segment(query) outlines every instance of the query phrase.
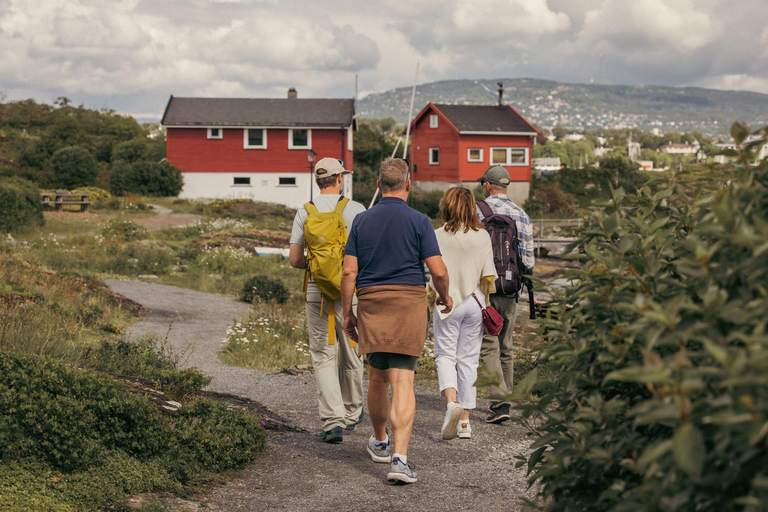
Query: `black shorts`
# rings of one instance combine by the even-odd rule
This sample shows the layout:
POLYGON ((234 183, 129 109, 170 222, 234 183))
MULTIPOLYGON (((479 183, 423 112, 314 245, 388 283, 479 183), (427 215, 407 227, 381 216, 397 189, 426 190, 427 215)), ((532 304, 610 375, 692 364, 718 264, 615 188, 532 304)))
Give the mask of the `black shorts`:
POLYGON ((395 353, 379 352, 374 352, 366 355, 368 363, 372 368, 379 370, 387 370, 392 368, 416 371, 418 359, 418 357, 395 353))

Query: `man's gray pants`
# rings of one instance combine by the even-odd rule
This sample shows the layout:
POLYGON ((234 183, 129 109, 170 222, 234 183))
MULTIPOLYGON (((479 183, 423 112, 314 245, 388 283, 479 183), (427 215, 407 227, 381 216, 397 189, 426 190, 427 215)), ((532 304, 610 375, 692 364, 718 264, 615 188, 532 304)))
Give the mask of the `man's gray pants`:
POLYGON ((363 367, 362 358, 358 356, 356 348, 351 348, 349 340, 343 330, 343 316, 341 299, 337 299, 334 304, 336 337, 334 345, 329 345, 328 326, 328 299, 323 299, 323 311, 320 315, 321 294, 312 286, 307 293, 306 313, 309 336, 309 349, 312 358, 316 383, 320 418, 323 422, 323 430, 327 431, 337 426, 344 427, 357 421, 362 411, 363 403, 363 367))
MULTIPOLYGON (((485 332, 481 346, 480 359, 486 371, 493 375, 498 375, 501 381, 499 386, 490 385, 490 396, 506 395, 513 390, 513 336, 517 313, 517 303, 516 298, 490 294, 490 303, 504 319, 504 325, 498 336, 492 336, 485 332)), ((510 402, 491 398, 492 405, 510 402)))

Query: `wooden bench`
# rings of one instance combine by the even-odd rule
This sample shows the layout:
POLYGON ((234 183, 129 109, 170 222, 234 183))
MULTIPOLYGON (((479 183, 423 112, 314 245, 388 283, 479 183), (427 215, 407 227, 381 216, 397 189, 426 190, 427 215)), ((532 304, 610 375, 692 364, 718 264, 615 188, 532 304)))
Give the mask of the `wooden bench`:
POLYGON ((91 203, 88 198, 91 194, 83 193, 70 193, 66 191, 57 191, 54 193, 42 193, 41 198, 43 206, 48 208, 52 208, 58 211, 63 210, 63 206, 80 206, 79 211, 85 212, 91 203))

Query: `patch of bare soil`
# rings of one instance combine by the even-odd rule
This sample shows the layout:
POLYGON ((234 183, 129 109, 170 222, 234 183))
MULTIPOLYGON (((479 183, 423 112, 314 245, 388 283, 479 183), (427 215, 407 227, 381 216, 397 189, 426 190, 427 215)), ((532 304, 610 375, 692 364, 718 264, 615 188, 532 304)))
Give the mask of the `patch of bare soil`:
POLYGON ((188 226, 194 224, 202 219, 202 215, 183 213, 157 213, 148 215, 136 215, 132 220, 143 227, 150 230, 157 230, 175 227, 179 227, 188 226))
POLYGON ((285 232, 261 230, 253 230, 255 231, 241 232, 234 234, 230 234, 225 232, 205 233, 200 235, 201 240, 198 244, 199 248, 210 250, 217 247, 230 246, 244 249, 255 254, 258 247, 268 247, 283 248, 289 246, 289 234, 285 232))

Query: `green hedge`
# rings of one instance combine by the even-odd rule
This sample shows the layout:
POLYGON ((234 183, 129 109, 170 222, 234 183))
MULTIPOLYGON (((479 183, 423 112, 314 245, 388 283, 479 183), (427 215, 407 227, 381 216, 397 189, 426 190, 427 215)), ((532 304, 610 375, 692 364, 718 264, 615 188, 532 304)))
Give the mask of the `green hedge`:
POLYGON ((14 232, 28 226, 42 226, 44 222, 42 211, 42 202, 39 188, 28 180, 16 177, 0 177, 0 232, 14 232))
POLYGON ((699 197, 671 182, 654 193, 652 184, 631 196, 618 189, 603 209, 594 209, 574 247, 584 266, 570 275, 577 284, 568 289, 555 317, 544 319, 540 330, 547 342, 539 360, 547 362, 550 378, 537 380, 535 370, 519 385, 518 396, 535 396, 535 402, 518 407, 536 428, 532 454, 519 462, 530 471, 530 483, 538 482, 539 508, 549 510, 636 511, 676 511, 767 510, 768 504, 768 337, 766 331, 768 296, 768 166, 762 166, 713 195, 699 197))

